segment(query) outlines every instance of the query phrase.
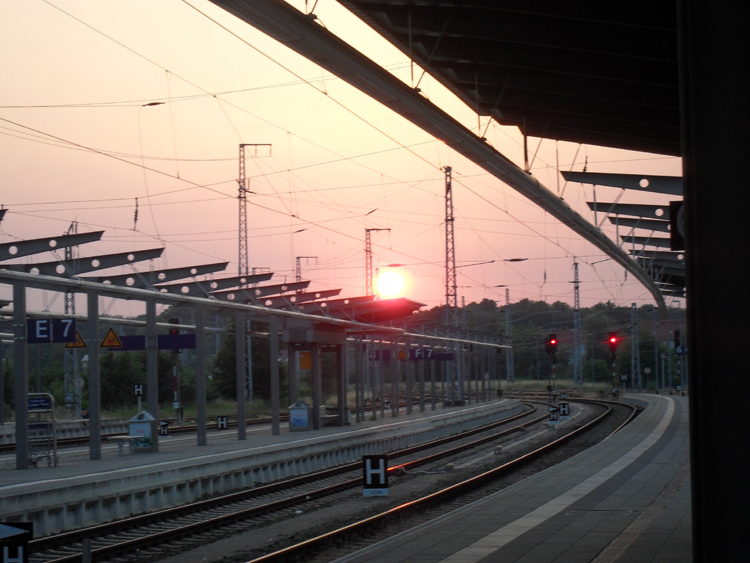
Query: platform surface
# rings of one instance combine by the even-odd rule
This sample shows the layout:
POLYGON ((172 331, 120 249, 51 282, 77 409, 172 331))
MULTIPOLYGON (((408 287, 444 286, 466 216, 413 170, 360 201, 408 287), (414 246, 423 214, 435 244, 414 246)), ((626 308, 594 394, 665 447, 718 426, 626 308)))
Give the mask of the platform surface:
POLYGON ((175 466, 183 467, 192 464, 218 463, 250 454, 260 454, 271 450, 299 448, 338 436, 364 434, 374 429, 401 428, 405 432, 416 423, 442 420, 447 415, 464 411, 481 411, 495 405, 508 404, 513 401, 506 401, 476 402, 469 405, 444 408, 440 405, 433 412, 429 403, 423 413, 415 405, 414 412, 408 415, 403 408, 398 416, 381 418, 379 411, 376 420, 371 420, 371 412, 367 415, 368 420, 345 426, 325 426, 318 430, 290 432, 288 423, 282 423, 279 435, 272 434, 270 425, 247 427, 246 440, 238 441, 236 429, 208 432, 206 445, 198 446, 196 434, 159 436, 159 452, 127 455, 128 447, 124 447, 125 455, 119 455, 117 443, 107 440, 102 444, 100 460, 89 460, 89 446, 60 449, 58 467, 49 467, 42 461, 37 468, 15 470, 15 453, 0 455, 0 499, 25 491, 41 491, 70 486, 85 482, 107 481, 128 475, 143 474, 162 471, 175 466))
POLYGON ((596 446, 546 471, 452 513, 349 556, 339 559, 338 563, 388 562, 431 563, 612 563, 690 563, 692 558, 688 424, 688 399, 680 396, 632 395, 622 399, 649 403, 641 415, 625 429, 596 446))

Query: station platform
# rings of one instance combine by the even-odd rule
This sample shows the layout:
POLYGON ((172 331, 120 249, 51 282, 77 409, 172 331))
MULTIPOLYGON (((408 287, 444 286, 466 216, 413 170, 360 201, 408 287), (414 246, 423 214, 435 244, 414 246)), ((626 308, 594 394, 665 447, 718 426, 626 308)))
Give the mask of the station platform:
POLYGON ((196 435, 160 436, 158 452, 121 455, 117 444, 104 442, 100 460, 90 460, 88 447, 60 450, 58 466, 15 470, 15 454, 0 456, 0 513, 3 521, 25 521, 34 523, 34 537, 41 537, 63 531, 101 523, 136 514, 184 504, 215 494, 224 493, 342 464, 361 460, 362 455, 384 453, 450 435, 522 412, 524 407, 519 399, 504 399, 458 406, 418 409, 407 416, 402 408, 400 416, 374 419, 345 426, 325 426, 319 430, 291 431, 288 424, 282 424, 280 435, 272 435, 270 426, 247 428, 246 440, 238 441, 236 429, 208 433, 206 445, 198 446, 196 435))
POLYGON ((635 421, 615 435, 571 459, 482 500, 349 556, 339 559, 336 563, 397 562, 422 563, 583 563, 690 563, 692 552, 688 424, 688 400, 685 396, 624 395, 623 400, 647 407, 635 421))

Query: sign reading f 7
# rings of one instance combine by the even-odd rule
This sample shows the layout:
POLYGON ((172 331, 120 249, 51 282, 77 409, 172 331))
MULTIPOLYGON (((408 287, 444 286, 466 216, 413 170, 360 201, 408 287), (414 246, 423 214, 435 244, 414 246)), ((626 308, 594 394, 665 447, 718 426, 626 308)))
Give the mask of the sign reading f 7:
POLYGON ((44 343, 68 343, 76 341, 76 323, 74 318, 57 318, 55 319, 27 319, 27 335, 29 344, 44 343))

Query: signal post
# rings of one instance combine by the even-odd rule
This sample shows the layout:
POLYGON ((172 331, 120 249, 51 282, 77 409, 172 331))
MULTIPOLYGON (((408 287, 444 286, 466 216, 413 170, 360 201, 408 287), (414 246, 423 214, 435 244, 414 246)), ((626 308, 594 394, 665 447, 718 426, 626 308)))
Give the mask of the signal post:
POLYGON ((545 350, 550 357, 552 362, 552 368, 550 378, 549 390, 551 398, 554 398, 554 390, 556 375, 556 352, 558 341, 555 334, 550 334, 545 341, 545 350))
POLYGON ((618 334, 614 332, 609 334, 608 341, 609 346, 612 354, 612 383, 613 395, 616 395, 617 391, 616 382, 616 352, 619 341, 618 334))

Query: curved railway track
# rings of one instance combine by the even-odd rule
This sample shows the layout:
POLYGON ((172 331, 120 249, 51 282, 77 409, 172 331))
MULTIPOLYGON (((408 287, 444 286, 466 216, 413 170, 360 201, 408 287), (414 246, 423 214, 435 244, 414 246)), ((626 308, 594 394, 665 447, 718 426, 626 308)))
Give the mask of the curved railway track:
MULTIPOLYGON (((254 525, 263 525, 292 516, 301 506, 308 512, 315 509, 316 504, 336 502, 337 495, 351 495, 350 489, 361 486, 361 463, 357 462, 328 470, 240 492, 115 522, 35 540, 29 545, 33 563, 69 563, 82 561, 83 540, 91 540, 92 560, 101 561, 135 557, 130 554, 157 546, 170 546, 166 551, 177 551, 191 548, 175 545, 181 543, 206 543, 254 525)), ((534 416, 536 408, 532 407, 527 412, 465 433, 389 454, 389 460, 406 459, 403 463, 389 469, 392 474, 401 474, 491 442, 546 421, 549 415, 534 416), (416 459, 407 459, 427 450, 434 451, 416 459), (460 443, 445 449, 450 443, 460 443)), ((287 561, 303 552, 308 555, 311 549, 320 550, 324 546, 357 532, 360 527, 372 524, 371 518, 338 531, 264 557, 258 561, 287 561)), ((590 428, 589 424, 569 435, 556 440, 553 444, 499 468, 497 472, 476 478, 480 482, 544 455, 554 447, 570 440, 573 436, 590 428)), ((438 502, 472 485, 458 485, 445 490, 454 492, 437 493, 401 509, 408 510, 438 502)), ((403 512, 391 510, 377 518, 384 519, 400 518, 403 512)), ((609 415, 609 408, 597 421, 609 415)))
POLYGON ((246 563, 289 563, 296 562, 315 563, 331 561, 422 523, 454 510, 459 506, 467 505, 508 485, 493 486, 494 483, 551 455, 554 459, 539 467, 529 470, 518 480, 566 459, 566 454, 555 458, 555 452, 568 443, 582 436, 609 417, 615 408, 627 407, 631 413, 621 424, 617 424, 607 435, 616 433, 637 415, 637 409, 631 405, 598 401, 579 401, 592 404, 606 405, 606 411, 586 424, 559 438, 499 466, 398 506, 295 544, 254 558, 246 563))

